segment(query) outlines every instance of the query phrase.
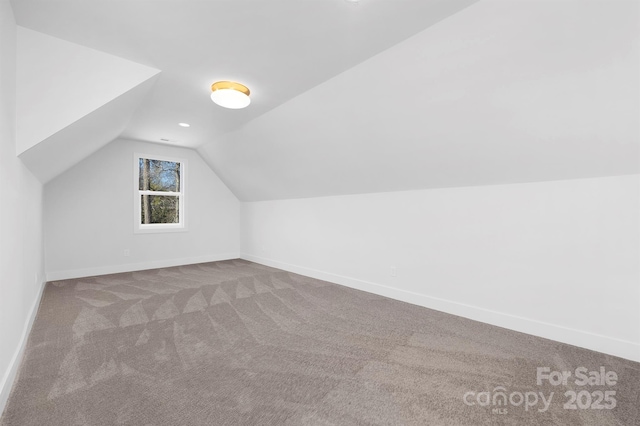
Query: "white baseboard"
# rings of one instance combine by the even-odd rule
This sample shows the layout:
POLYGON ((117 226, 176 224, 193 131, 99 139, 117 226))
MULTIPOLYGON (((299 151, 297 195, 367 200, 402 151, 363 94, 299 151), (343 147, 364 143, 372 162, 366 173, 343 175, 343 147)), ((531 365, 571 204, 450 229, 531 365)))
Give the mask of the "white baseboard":
POLYGON ((19 368, 32 326, 36 317, 45 286, 45 282, 40 283, 40 288, 28 314, 27 320, 24 325, 22 334, 19 343, 9 364, 8 368, 0 382, 0 417, 1 417, 8 399, 19 368))
POLYGON ((61 271, 50 271, 46 272, 46 281, 55 281, 67 279, 81 278, 119 273, 130 272, 152 269, 178 266, 226 260, 235 259, 240 258, 239 253, 225 253, 221 254, 217 254, 193 257, 186 258, 151 261, 139 263, 130 263, 82 269, 61 271))
POLYGON ((240 254, 242 259, 322 280, 335 283, 428 308, 508 329, 553 340, 635 361, 640 363, 640 344, 545 322, 504 313, 404 290, 340 275, 246 254, 240 254))

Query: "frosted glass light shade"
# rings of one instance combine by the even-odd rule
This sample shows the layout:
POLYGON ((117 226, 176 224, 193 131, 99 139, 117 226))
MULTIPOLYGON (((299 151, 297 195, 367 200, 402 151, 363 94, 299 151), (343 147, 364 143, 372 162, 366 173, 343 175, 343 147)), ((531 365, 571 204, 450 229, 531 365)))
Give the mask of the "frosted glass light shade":
POLYGON ((249 90, 246 86, 238 83, 225 81, 214 83, 211 87, 212 92, 211 94, 211 98, 213 102, 220 106, 231 109, 239 109, 247 107, 250 103, 249 90))

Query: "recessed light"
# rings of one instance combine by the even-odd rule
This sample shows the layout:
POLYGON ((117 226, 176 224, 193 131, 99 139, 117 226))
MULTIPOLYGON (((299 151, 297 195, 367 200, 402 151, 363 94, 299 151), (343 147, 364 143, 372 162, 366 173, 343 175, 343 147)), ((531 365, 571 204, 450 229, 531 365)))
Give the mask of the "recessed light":
POLYGON ((231 109, 239 109, 247 107, 250 103, 250 97, 249 99, 250 92, 247 87, 239 83, 228 81, 219 81, 211 85, 212 94, 211 92, 211 98, 213 102, 220 106, 231 109))
POLYGON ((177 124, 179 124, 179 126, 183 127, 187 128, 185 127, 189 127, 191 126, 187 123, 182 122, 177 124))

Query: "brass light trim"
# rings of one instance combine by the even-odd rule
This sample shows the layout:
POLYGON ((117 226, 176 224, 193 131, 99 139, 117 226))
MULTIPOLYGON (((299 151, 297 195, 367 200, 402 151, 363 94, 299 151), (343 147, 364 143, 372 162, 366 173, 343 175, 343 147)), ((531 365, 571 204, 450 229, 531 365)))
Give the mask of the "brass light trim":
POLYGON ((219 81, 212 84, 211 87, 212 93, 218 90, 229 89, 234 90, 242 93, 247 96, 249 96, 250 92, 249 88, 239 83, 230 81, 219 81))

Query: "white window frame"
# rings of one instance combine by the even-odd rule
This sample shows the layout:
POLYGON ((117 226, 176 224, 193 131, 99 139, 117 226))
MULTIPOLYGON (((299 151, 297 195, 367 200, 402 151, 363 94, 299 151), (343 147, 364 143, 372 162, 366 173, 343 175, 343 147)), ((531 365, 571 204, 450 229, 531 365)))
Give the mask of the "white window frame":
POLYGON ((187 179, 186 175, 188 167, 186 159, 172 157, 168 157, 151 154, 134 153, 133 163, 134 167, 133 179, 134 193, 134 233, 151 233, 174 232, 187 232, 186 207, 186 199, 185 199, 187 179), (180 164, 180 192, 151 191, 139 190, 139 179, 140 175, 139 166, 140 159, 151 159, 155 160, 175 162, 180 164), (179 223, 169 223, 147 224, 141 223, 141 195, 179 196, 179 223))

